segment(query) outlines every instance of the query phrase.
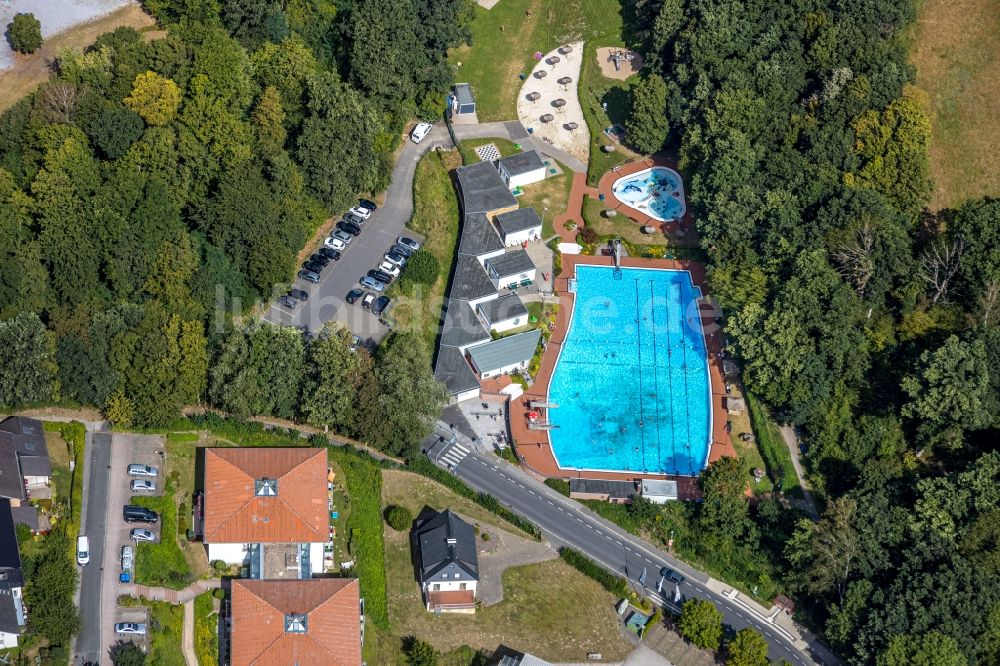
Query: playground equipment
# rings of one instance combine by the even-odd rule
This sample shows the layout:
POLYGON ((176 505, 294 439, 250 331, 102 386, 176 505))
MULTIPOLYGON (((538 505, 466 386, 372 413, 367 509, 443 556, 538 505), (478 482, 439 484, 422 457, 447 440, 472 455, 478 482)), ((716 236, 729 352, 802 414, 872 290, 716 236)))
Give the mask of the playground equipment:
POLYGON ((545 62, 550 65, 554 65, 560 62, 561 58, 558 56, 554 55, 554 56, 549 57, 545 62))
POLYGON ((544 70, 540 70, 534 73, 535 78, 539 79, 543 78, 547 76, 547 72, 544 70))
POLYGON ((558 49, 558 53, 565 55, 573 51, 573 47, 570 45, 564 45, 558 49))
POLYGON ((612 51, 608 58, 614 63, 615 71, 620 71, 622 61, 631 63, 635 56, 633 52, 629 50, 625 51, 619 50, 617 51, 612 51))

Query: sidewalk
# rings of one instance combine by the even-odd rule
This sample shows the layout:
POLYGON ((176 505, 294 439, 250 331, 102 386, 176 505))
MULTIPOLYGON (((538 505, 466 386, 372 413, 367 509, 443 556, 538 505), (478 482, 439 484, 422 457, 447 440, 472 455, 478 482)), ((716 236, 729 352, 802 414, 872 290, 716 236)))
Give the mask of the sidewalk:
POLYGON ((185 660, 187 666, 198 666, 197 655, 194 648, 194 603, 192 599, 184 603, 183 635, 182 642, 182 648, 185 660))
POLYGON ((189 602, 202 593, 222 587, 222 579, 209 579, 196 581, 182 590, 176 590, 160 587, 150 587, 141 585, 129 584, 120 585, 119 589, 122 594, 127 594, 133 597, 157 601, 165 601, 172 604, 189 602))

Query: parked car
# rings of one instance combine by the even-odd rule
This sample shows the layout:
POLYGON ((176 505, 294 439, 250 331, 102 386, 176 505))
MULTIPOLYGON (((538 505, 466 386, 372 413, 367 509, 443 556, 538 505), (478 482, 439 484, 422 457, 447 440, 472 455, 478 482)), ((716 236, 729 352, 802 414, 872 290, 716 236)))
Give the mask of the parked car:
POLYGON ((137 542, 141 541, 152 542, 156 540, 156 534, 150 530, 143 528, 135 528, 130 531, 130 539, 137 542))
POLYGON ((131 570, 134 562, 134 547, 130 545, 123 545, 121 552, 121 568, 125 571, 131 570))
POLYGON ((402 236, 397 239, 397 245, 399 245, 408 248, 412 251, 415 251, 421 248, 421 243, 414 239, 402 236))
POLYGON ((382 261, 377 267, 377 269, 384 272, 389 274, 394 278, 400 274, 400 267, 387 261, 382 261))
POLYGON ((367 209, 372 212, 376 211, 378 207, 373 201, 367 199, 361 198, 358 203, 358 207, 367 209))
POLYGON ((336 249, 332 249, 327 247, 323 247, 318 250, 318 254, 323 256, 332 261, 339 261, 342 255, 340 251, 336 249))
POLYGON ((277 300, 278 304, 293 310, 297 307, 298 301, 294 298, 289 295, 281 295, 277 300))
POLYGON ((351 345, 350 347, 351 351, 356 351, 359 346, 360 346, 361 340, 360 336, 356 335, 352 335, 351 345))
POLYGON ((359 205, 353 208, 348 211, 348 216, 352 215, 358 217, 363 220, 367 220, 371 215, 373 211, 365 207, 359 205))
POLYGON ((156 492, 156 485, 154 481, 147 479, 135 479, 130 482, 130 488, 132 492, 156 492))
POLYGON ((361 231, 361 227, 353 222, 343 220, 337 223, 338 230, 345 232, 355 237, 360 235, 361 231))
POLYGON ((158 520, 158 516, 156 512, 144 507, 136 505, 125 505, 123 508, 123 518, 126 523, 137 523, 155 524, 158 520))
POLYGON ((375 299, 374 295, 370 293, 367 293, 361 303, 362 308, 366 309, 370 309, 375 299))
POLYGON ((376 269, 373 269, 368 271, 367 275, 387 285, 392 282, 392 276, 387 273, 376 269))
POLYGON ((347 295, 345 300, 350 304, 354 304, 365 292, 360 289, 352 289, 347 295))
POLYGON ((348 244, 353 240, 354 236, 347 232, 339 229, 333 233, 331 237, 341 240, 343 243, 348 244))
POLYGON ((335 235, 326 239, 324 242, 325 249, 330 249, 334 251, 343 251, 346 247, 346 242, 335 235))
POLYGON ((397 243, 390 248, 389 252, 395 252, 402 255, 407 258, 408 258, 415 252, 408 247, 401 244, 397 243))
POLYGON ((76 556, 77 562, 80 566, 86 566, 90 562, 89 547, 89 538, 86 536, 78 536, 77 543, 77 552, 76 556))
POLYGON ((133 463, 133 464, 128 465, 127 472, 129 476, 155 478, 158 474, 158 467, 142 464, 133 463))
POLYGON ((389 297, 383 295, 378 297, 375 301, 371 308, 373 313, 377 315, 381 315, 388 307, 390 301, 389 297))
POLYGON ((385 254, 385 260, 395 265, 402 267, 406 261, 406 257, 399 253, 394 251, 391 251, 385 254))
POLYGON ((313 271, 307 269, 303 269, 298 272, 298 277, 308 282, 316 284, 320 282, 320 275, 313 271))
POLYGON ((145 635, 147 631, 146 625, 142 623, 129 622, 115 623, 115 633, 119 635, 145 635))
POLYGON ((318 263, 325 267, 330 263, 331 259, 318 252, 311 255, 308 260, 309 261, 318 263))
POLYGON ((303 268, 318 274, 322 274, 322 271, 325 269, 326 265, 321 263, 309 260, 303 264, 303 268))
POLYGON ((421 122, 416 125, 412 131, 410 137, 415 144, 420 144, 423 140, 432 129, 432 125, 425 122, 421 122))
POLYGON ((672 582, 679 585, 683 583, 685 579, 682 575, 672 569, 664 567, 661 571, 661 575, 672 582))
POLYGON ((378 292, 382 292, 385 288, 385 284, 374 278, 366 275, 360 279, 360 283, 365 287, 374 291, 378 292))
POLYGON ((367 218, 363 217, 352 212, 349 212, 344 216, 343 221, 355 224, 360 227, 363 226, 367 218))
POLYGON ((295 288, 289 290, 287 295, 295 299, 296 301, 303 302, 307 301, 309 297, 309 293, 303 290, 295 288))

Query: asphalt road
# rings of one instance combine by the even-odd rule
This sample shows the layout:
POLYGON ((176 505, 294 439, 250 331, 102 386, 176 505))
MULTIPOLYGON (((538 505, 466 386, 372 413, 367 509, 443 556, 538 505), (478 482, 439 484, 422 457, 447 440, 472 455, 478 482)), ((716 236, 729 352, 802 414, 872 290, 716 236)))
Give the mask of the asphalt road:
POLYGON ((821 644, 799 650, 782 629, 707 587, 708 577, 599 517, 578 503, 565 497, 512 466, 471 450, 469 444, 461 442, 440 444, 429 448, 428 455, 478 491, 489 493, 511 509, 536 523, 552 542, 570 546, 631 581, 635 588, 645 587, 645 594, 666 605, 673 605, 675 591, 672 585, 664 584, 662 596, 656 592, 660 569, 667 566, 683 574, 687 580, 678 588, 683 598, 702 598, 710 600, 723 613, 724 623, 738 630, 750 625, 763 634, 770 644, 769 657, 776 661, 783 659, 797 665, 837 663, 821 644))
POLYGON ((334 320, 343 322, 369 346, 377 344, 389 330, 378 322, 378 318, 360 307, 360 302, 350 306, 344 299, 351 289, 360 288, 359 279, 382 260, 384 254, 395 242, 400 235, 415 236, 404 228, 413 215, 413 179, 416 167, 421 157, 434 146, 440 144, 452 146, 446 128, 439 123, 419 145, 407 139, 398 157, 383 204, 363 225, 362 233, 345 248, 339 261, 333 262, 323 271, 321 282, 316 285, 297 280, 294 286, 310 293, 309 299, 292 311, 272 301, 263 319, 272 323, 303 328, 314 334, 321 330, 325 322, 334 320))
POLYGON ((90 564, 82 568, 79 592, 79 603, 81 626, 76 641, 76 653, 85 662, 99 663, 102 657, 101 644, 101 591, 102 587, 109 474, 112 436, 108 433, 92 433, 88 431, 86 445, 89 459, 85 462, 84 497, 83 535, 88 536, 90 544, 90 564))

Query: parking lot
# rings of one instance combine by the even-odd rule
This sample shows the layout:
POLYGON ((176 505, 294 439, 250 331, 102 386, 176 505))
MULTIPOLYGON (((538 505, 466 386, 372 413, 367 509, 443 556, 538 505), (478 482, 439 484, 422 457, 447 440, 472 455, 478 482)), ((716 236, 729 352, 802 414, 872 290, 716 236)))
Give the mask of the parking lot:
POLYGON ((341 321, 368 346, 375 346, 390 330, 379 321, 379 317, 360 307, 360 302, 353 305, 346 303, 345 296, 353 289, 361 287, 358 280, 370 270, 377 267, 387 250, 391 248, 400 235, 424 241, 405 228, 413 213, 413 178, 417 163, 424 154, 435 145, 451 144, 443 127, 435 127, 419 145, 407 140, 400 153, 384 202, 362 226, 362 231, 342 252, 341 259, 330 263, 322 273, 320 284, 312 284, 297 278, 292 286, 309 294, 308 300, 300 303, 293 310, 272 301, 264 315, 265 320, 277 324, 298 327, 315 334, 321 331, 327 321, 341 321))
POLYGON ((162 496, 165 480, 160 452, 164 450, 163 436, 149 435, 117 434, 113 435, 109 474, 103 566, 101 605, 101 634, 102 654, 101 663, 109 663, 107 652, 110 646, 123 639, 139 643, 144 649, 148 649, 149 637, 127 637, 115 635, 114 624, 121 622, 139 622, 148 624, 147 611, 144 607, 119 608, 117 602, 120 592, 120 582, 122 546, 135 545, 128 536, 132 528, 146 528, 159 535, 159 523, 150 525, 137 523, 129 524, 123 520, 123 506, 129 503, 132 497, 130 483, 133 478, 127 474, 128 465, 134 463, 144 464, 156 467, 159 473, 155 479, 156 491, 136 493, 136 496, 147 495, 162 496))

